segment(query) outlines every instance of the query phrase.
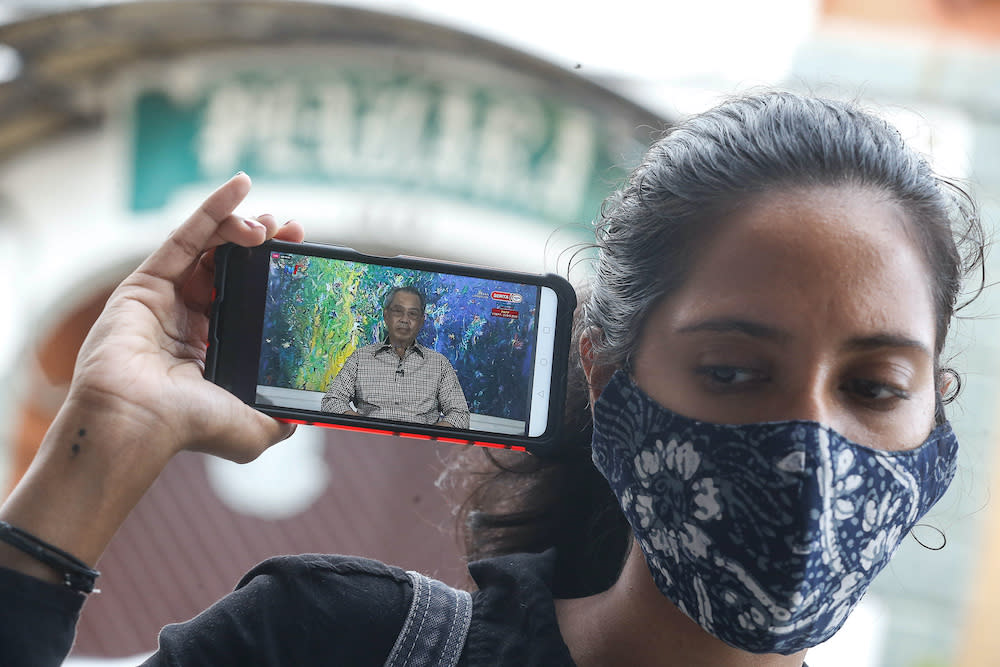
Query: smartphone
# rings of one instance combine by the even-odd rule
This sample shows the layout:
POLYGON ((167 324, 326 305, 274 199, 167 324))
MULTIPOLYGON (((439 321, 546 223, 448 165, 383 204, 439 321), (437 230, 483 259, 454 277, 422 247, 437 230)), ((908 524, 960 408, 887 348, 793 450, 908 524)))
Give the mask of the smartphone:
POLYGON ((408 257, 380 258, 337 246, 271 241, 252 249, 227 244, 216 251, 216 277, 205 376, 257 409, 285 421, 443 442, 512 448, 544 456, 557 454, 566 390, 566 373, 576 295, 570 284, 560 276, 528 274, 408 257))

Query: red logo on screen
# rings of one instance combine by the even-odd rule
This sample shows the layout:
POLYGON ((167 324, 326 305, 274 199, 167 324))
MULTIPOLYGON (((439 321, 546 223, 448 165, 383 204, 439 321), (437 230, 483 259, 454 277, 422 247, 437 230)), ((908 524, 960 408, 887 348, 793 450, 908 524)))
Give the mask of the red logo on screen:
POLYGON ((521 303, 523 299, 521 294, 499 291, 493 291, 491 294, 491 298, 498 301, 505 301, 511 303, 521 303))
POLYGON ((518 319, 519 315, 518 311, 508 308, 501 308, 495 307, 491 309, 491 315, 495 317, 499 317, 509 319, 518 319))

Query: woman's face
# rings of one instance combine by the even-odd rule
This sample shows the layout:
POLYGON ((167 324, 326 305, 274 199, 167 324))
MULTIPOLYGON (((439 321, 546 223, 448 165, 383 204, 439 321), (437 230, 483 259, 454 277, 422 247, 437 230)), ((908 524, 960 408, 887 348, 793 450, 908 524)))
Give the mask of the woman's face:
POLYGON ((908 221, 900 208, 879 193, 855 187, 826 187, 765 193, 731 215, 709 240, 682 287, 652 310, 645 323, 632 365, 636 383, 661 405, 687 417, 718 423, 746 423, 795 419, 818 421, 857 443, 888 450, 916 447, 933 427, 935 400, 935 320, 928 270, 920 251, 907 234, 908 221))

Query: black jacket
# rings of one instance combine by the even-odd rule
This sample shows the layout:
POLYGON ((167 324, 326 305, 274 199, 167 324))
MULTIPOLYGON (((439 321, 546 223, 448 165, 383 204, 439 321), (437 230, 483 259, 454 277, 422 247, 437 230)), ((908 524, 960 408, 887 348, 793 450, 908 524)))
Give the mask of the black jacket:
MULTIPOLYGON (((273 558, 250 570, 234 591, 191 620, 162 628, 157 652, 145 665, 278 666, 311 664, 378 667, 385 662, 408 612, 412 595, 410 580, 401 569, 366 559, 327 555, 304 555, 273 558)), ((559 632, 550 586, 554 561, 554 552, 495 558, 473 563, 468 567, 480 590, 473 593, 472 619, 460 666, 477 667, 484 665, 558 666, 574 664, 559 632)), ((70 648, 83 595, 0 568, 0 665, 46 667, 59 665, 70 648)))

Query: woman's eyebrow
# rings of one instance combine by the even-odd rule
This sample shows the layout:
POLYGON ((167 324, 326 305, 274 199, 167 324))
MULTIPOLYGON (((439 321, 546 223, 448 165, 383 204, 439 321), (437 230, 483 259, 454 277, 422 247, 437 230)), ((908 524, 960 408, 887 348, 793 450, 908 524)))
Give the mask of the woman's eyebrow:
POLYGON ((884 333, 867 336, 856 337, 849 340, 843 347, 848 350, 870 350, 882 348, 901 348, 914 349, 923 353, 928 356, 932 356, 930 349, 925 344, 918 340, 901 334, 884 333))
POLYGON ((677 329, 677 333, 684 334, 704 332, 719 333, 740 333, 751 337, 782 342, 789 341, 792 337, 790 333, 769 325, 740 318, 722 317, 703 320, 677 329))
MULTIPOLYGON (((738 333, 752 337, 781 342, 789 341, 793 336, 788 332, 769 325, 741 318, 720 317, 708 319, 681 327, 675 331, 682 334, 705 332, 718 333, 738 333)), ((906 348, 916 350, 930 356, 932 351, 919 340, 900 334, 882 333, 851 338, 844 345, 845 350, 871 350, 881 348, 906 348)))

